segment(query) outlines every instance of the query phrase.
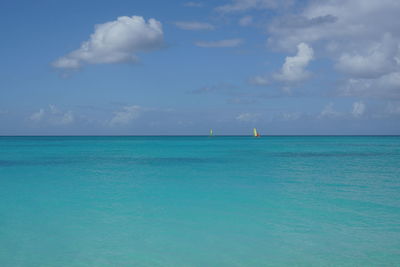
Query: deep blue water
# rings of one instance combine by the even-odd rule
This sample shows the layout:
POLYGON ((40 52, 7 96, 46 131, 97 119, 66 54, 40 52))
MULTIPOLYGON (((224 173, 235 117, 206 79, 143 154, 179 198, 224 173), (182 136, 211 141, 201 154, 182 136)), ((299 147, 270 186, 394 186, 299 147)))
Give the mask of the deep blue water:
POLYGON ((235 266, 400 266, 400 137, 219 137, 0 137, 0 266, 235 266))

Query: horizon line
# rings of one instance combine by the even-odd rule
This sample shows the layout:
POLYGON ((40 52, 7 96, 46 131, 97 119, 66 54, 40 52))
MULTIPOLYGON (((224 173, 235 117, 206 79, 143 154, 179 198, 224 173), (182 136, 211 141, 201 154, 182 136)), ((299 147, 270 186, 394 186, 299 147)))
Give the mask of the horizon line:
MULTIPOLYGON (((153 135, 0 135, 0 137, 255 137, 249 134, 245 135, 211 135, 213 136, 207 135, 178 135, 158 134, 153 135)), ((400 136, 400 134, 303 134, 305 135, 299 134, 295 135, 279 134, 275 134, 271 135, 261 135, 261 137, 366 137, 379 136, 386 137, 384 136, 392 137, 396 137, 400 136)))

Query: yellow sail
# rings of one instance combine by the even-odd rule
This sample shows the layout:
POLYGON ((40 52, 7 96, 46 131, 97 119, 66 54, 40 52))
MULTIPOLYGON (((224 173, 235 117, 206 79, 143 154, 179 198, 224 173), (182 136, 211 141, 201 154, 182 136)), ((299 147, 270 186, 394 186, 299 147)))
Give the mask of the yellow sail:
POLYGON ((213 131, 214 130, 210 129, 210 136, 213 136, 213 131))
POLYGON ((256 128, 254 128, 253 131, 254 138, 255 137, 259 136, 258 135, 256 128))

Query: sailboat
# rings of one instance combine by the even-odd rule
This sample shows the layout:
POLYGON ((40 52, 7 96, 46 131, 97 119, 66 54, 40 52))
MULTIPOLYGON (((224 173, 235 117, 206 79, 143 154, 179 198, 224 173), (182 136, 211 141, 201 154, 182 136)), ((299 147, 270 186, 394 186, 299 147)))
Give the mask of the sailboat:
POLYGON ((209 136, 213 136, 213 131, 214 130, 210 129, 210 133, 209 136))
POLYGON ((255 129, 254 127, 253 132, 254 137, 260 137, 260 134, 258 133, 256 127, 255 129))

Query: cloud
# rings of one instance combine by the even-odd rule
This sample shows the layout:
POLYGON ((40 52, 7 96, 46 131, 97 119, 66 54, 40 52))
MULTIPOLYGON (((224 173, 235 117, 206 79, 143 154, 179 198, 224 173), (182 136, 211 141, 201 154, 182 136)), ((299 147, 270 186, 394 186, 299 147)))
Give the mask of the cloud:
POLYGON ((398 35, 400 22, 396 19, 400 10, 400 6, 397 0, 370 1, 358 0, 349 1, 343 0, 336 1, 310 1, 300 14, 277 18, 274 22, 269 25, 268 30, 270 35, 269 44, 286 50, 291 49, 300 42, 312 43, 317 42, 325 42, 324 46, 335 42, 339 50, 361 48, 370 42, 381 38, 385 33, 389 32, 394 35, 398 35))
POLYGON ((380 41, 374 42, 368 45, 362 50, 366 51, 356 51, 351 53, 345 52, 340 56, 336 65, 337 69, 355 78, 377 78, 396 69, 398 63, 395 56, 398 49, 398 45, 391 35, 392 34, 386 33, 380 41))
POLYGON ((253 17, 251 16, 246 16, 242 17, 239 21, 239 25, 244 27, 247 26, 251 25, 253 22, 253 17))
POLYGON ((305 69, 308 65, 310 61, 314 58, 314 52, 312 48, 308 45, 304 43, 300 43, 297 47, 297 54, 294 56, 289 56, 285 58, 285 61, 281 69, 278 73, 268 74, 255 76, 248 79, 248 83, 254 85, 263 86, 268 85, 272 83, 279 83, 283 84, 282 90, 288 94, 292 94, 290 86, 306 79, 310 76, 310 72, 305 69))
POLYGON ((51 113, 54 114, 59 114, 60 112, 60 110, 54 105, 50 104, 49 107, 51 113))
POLYGON ((61 118, 60 117, 59 124, 60 124, 64 125, 73 123, 75 119, 73 113, 71 111, 67 111, 69 112, 64 113, 61 118))
POLYGON ((247 113, 242 113, 237 116, 236 119, 237 120, 243 122, 256 122, 258 119, 260 115, 260 114, 245 112, 247 113))
POLYGON ((328 103, 320 113, 318 117, 319 119, 326 118, 334 118, 338 117, 342 115, 343 114, 337 111, 333 108, 334 104, 332 103, 328 103))
POLYGON ((296 82, 301 81, 309 77, 310 73, 307 71, 305 69, 311 60, 313 59, 314 55, 313 49, 305 43, 300 43, 297 47, 298 51, 296 55, 292 57, 286 57, 285 61, 283 65, 280 73, 274 75, 274 79, 285 82, 296 82))
POLYGON ((173 23, 179 28, 185 30, 214 30, 215 28, 212 24, 208 23, 192 21, 182 21, 178 22, 173 23))
POLYGON ((122 111, 118 111, 113 114, 115 114, 113 118, 109 121, 109 125, 112 126, 123 125, 127 125, 139 117, 142 111, 141 107, 137 105, 134 105, 130 106, 125 106, 122 111))
POLYGON ((342 86, 338 90, 339 94, 343 96, 354 96, 374 98, 391 99, 400 99, 400 71, 398 72, 392 72, 379 77, 374 79, 354 78, 350 78, 346 80, 342 86))
POLYGON ((285 121, 292 121, 300 119, 303 115, 302 113, 298 112, 285 112, 281 114, 280 115, 280 119, 284 120, 285 121))
POLYGON ((188 93, 195 94, 216 93, 220 92, 218 93, 232 94, 238 89, 237 87, 229 83, 220 83, 215 85, 202 87, 189 91, 188 92, 188 93))
POLYGON ((309 18, 302 15, 288 15, 276 18, 269 27, 269 30, 274 33, 275 29, 290 29, 294 30, 299 29, 299 30, 319 26, 326 24, 334 23, 337 21, 337 17, 329 14, 327 15, 323 15, 309 18))
POLYGON ((146 22, 143 17, 137 16, 128 17, 126 16, 120 16, 117 20, 96 25, 94 33, 90 37, 88 41, 83 42, 80 48, 56 60, 52 65, 57 68, 66 69, 76 69, 85 64, 99 64, 129 62, 136 62, 138 58, 136 55, 139 52, 145 52, 159 49, 163 44, 163 35, 162 24, 158 21, 154 19, 150 19, 146 22))
POLYGON ((42 108, 38 111, 32 114, 29 118, 32 121, 36 123, 42 122, 47 123, 53 125, 66 125, 71 124, 75 121, 75 117, 72 111, 68 111, 64 112, 60 110, 54 105, 49 105, 48 109, 44 109, 42 108))
POLYGON ((34 113, 30 116, 30 120, 37 122, 42 120, 44 117, 45 113, 44 109, 40 109, 39 111, 34 113))
POLYGON ((250 78, 249 78, 248 82, 253 85, 263 86, 271 84, 270 83, 270 82, 268 78, 269 77, 263 76, 255 76, 250 78))
POLYGON ((360 102, 354 102, 353 104, 352 115, 357 118, 362 116, 365 112, 366 106, 363 102, 359 101, 360 102))
POLYGON ((187 7, 202 7, 205 5, 201 2, 185 2, 183 5, 187 7))
POLYGON ((320 119, 347 119, 345 120, 352 119, 357 119, 362 117, 365 116, 366 112, 366 104, 362 101, 357 101, 352 104, 351 109, 352 110, 346 111, 338 111, 334 109, 334 105, 332 102, 326 105, 316 118, 320 119))
POLYGON ((400 115, 400 101, 396 101, 398 102, 389 102, 386 107, 386 113, 390 115, 400 115))
POLYGON ((200 94, 213 92, 217 90, 215 87, 210 87, 206 86, 208 87, 203 87, 189 91, 191 93, 196 94, 200 94))
POLYGON ((243 40, 241 39, 224 39, 226 40, 212 41, 199 41, 194 44, 197 46, 207 48, 214 48, 235 47, 240 46, 243 42, 243 40))
MULTIPOLYGON (((380 97, 389 98, 400 93, 400 88, 397 84, 397 76, 400 71, 400 21, 397 16, 400 12, 400 3, 396 0, 369 1, 359 0, 348 1, 344 0, 334 1, 311 1, 305 5, 301 12, 294 15, 288 15, 274 19, 268 26, 268 44, 270 48, 287 51, 292 51, 297 44, 303 42, 309 44, 321 54, 333 61, 336 70, 345 75, 346 80, 347 93, 356 96, 380 97)), ((343 85, 338 92, 343 93, 343 85)))
POLYGON ((275 9, 281 7, 285 7, 289 6, 294 2, 291 0, 231 0, 229 4, 224 5, 216 7, 216 10, 223 13, 226 13, 241 12, 254 9, 275 9))

